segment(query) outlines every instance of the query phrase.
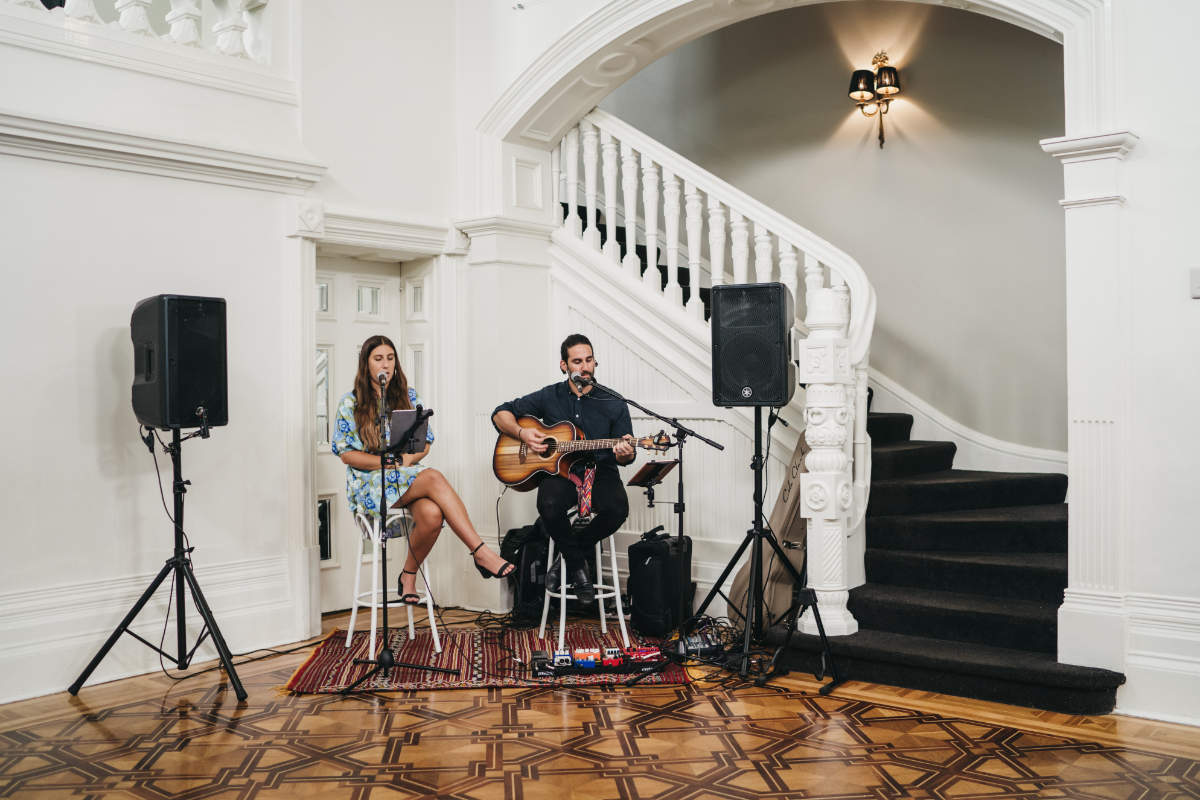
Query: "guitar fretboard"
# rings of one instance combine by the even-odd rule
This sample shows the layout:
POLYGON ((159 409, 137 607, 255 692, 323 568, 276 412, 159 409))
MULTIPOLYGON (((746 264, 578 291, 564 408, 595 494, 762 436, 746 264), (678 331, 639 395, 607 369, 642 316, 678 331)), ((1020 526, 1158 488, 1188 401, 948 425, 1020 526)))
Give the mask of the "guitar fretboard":
MULTIPOLYGON (((560 452, 576 452, 603 449, 610 449, 624 440, 619 438, 613 438, 609 439, 600 439, 576 440, 561 442, 557 444, 555 449, 560 452)), ((636 440, 632 443, 636 446, 644 446, 636 440)))

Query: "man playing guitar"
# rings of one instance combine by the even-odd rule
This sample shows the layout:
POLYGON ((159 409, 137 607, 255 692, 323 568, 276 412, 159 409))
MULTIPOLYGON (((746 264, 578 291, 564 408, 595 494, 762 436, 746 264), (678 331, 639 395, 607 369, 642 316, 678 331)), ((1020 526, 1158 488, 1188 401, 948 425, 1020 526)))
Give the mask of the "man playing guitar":
MULTIPOLYGON (((491 418, 498 432, 518 439, 536 453, 546 453, 545 435, 538 430, 518 425, 517 417, 534 416, 551 425, 561 421, 571 422, 589 439, 622 438, 610 451, 594 451, 589 458, 572 463, 569 479, 554 474, 543 477, 538 487, 537 508, 544 525, 566 563, 567 575, 576 596, 585 604, 594 600, 594 588, 585 568, 585 556, 594 549, 596 543, 613 534, 628 516, 628 499, 617 468, 635 460, 630 414, 625 402, 594 391, 590 384, 596 365, 590 340, 582 334, 571 334, 560 345, 560 369, 568 378, 497 407, 491 418), (574 535, 566 512, 578 504, 582 516, 589 496, 592 521, 574 535), (572 378, 580 376, 579 386, 572 378)), ((557 562, 547 574, 547 585, 554 585, 560 581, 557 562)))

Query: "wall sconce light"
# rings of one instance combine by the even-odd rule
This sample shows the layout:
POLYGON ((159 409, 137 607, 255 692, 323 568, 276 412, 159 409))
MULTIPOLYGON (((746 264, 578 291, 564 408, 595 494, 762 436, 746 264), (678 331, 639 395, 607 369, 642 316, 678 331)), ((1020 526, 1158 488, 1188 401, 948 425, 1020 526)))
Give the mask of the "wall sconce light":
POLYGON ((888 112, 891 101, 901 90, 898 68, 889 65, 886 51, 880 51, 872 58, 872 70, 855 70, 852 74, 849 92, 849 97, 856 102, 861 113, 866 117, 878 116, 878 139, 880 148, 883 148, 885 140, 883 117, 888 112))

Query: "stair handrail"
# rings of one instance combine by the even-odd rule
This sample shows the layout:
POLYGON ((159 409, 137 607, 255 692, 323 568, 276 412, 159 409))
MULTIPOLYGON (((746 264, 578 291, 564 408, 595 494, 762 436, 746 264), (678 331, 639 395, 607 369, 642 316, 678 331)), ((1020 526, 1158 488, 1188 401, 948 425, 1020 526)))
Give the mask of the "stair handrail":
POLYGON ((864 270, 853 257, 813 232, 680 155, 630 124, 597 107, 582 118, 622 142, 632 145, 637 152, 649 155, 655 162, 670 169, 678 177, 694 184, 706 194, 715 196, 732 210, 736 210, 751 222, 758 222, 805 254, 813 256, 845 281, 850 293, 850 318, 847 335, 850 345, 850 363, 858 365, 866 359, 873 331, 876 303, 874 289, 864 270))

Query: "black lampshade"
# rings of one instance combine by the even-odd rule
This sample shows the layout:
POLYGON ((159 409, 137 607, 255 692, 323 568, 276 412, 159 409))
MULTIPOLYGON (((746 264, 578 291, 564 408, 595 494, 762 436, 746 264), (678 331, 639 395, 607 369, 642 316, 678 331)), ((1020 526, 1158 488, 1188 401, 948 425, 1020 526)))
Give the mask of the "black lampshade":
POLYGON ((880 66, 875 76, 876 92, 882 96, 890 96, 899 93, 901 89, 898 71, 895 67, 889 66, 880 66))
POLYGON ((869 70, 855 70, 852 75, 849 91, 849 97, 857 102, 868 102, 874 99, 875 95, 875 75, 869 70))

